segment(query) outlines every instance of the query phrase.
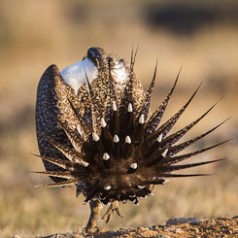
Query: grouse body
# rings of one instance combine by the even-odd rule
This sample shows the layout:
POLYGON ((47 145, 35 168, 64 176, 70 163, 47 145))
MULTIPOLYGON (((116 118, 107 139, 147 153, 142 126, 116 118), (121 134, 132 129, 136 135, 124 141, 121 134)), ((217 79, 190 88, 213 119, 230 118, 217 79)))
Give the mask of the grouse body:
POLYGON ((108 221, 113 210, 118 212, 118 202, 130 201, 137 205, 140 198, 152 194, 155 186, 163 184, 168 177, 177 177, 200 176, 205 174, 190 174, 172 173, 175 171, 216 162, 222 159, 202 162, 181 164, 180 162, 225 143, 226 141, 198 150, 188 153, 180 154, 183 150, 211 133, 225 122, 220 124, 196 137, 179 143, 180 139, 212 110, 215 105, 213 105, 198 118, 175 133, 169 133, 193 99, 200 86, 195 91, 181 109, 165 122, 161 124, 161 120, 178 81, 178 75, 170 91, 155 111, 150 114, 150 103, 156 77, 156 68, 148 90, 144 90, 134 71, 136 52, 131 54, 131 60, 129 64, 124 60, 107 53, 101 48, 94 48, 88 50, 87 55, 79 62, 66 68, 60 72, 56 65, 49 66, 42 76, 38 86, 36 108, 36 129, 40 155, 47 171, 37 172, 50 176, 54 182, 45 186, 52 187, 76 186, 77 195, 82 193, 85 198, 85 203, 90 202, 91 214, 86 228, 90 231, 95 228, 102 204, 111 204, 106 216, 108 221))

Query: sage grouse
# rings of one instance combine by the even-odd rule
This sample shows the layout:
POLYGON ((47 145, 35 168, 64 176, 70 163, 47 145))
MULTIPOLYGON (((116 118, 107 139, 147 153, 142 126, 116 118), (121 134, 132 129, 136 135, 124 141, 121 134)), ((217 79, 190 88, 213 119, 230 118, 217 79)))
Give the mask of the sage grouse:
POLYGON ((162 124, 161 120, 178 80, 178 75, 171 89, 160 105, 151 115, 149 115, 151 96, 156 76, 156 66, 148 91, 144 90, 134 71, 136 52, 132 51, 130 64, 119 58, 107 53, 101 48, 90 48, 82 60, 64 69, 60 72, 56 65, 52 65, 47 68, 40 80, 38 87, 36 106, 36 126, 40 155, 47 171, 37 172, 49 176, 53 179, 54 183, 42 186, 53 187, 76 186, 77 195, 82 193, 85 198, 85 203, 89 202, 91 210, 90 217, 86 229, 91 232, 96 226, 96 222, 103 204, 110 205, 105 217, 107 222, 114 211, 120 215, 118 209, 119 202, 131 201, 135 204, 139 203, 138 199, 152 194, 155 186, 164 184, 167 177, 179 177, 200 176, 206 174, 177 174, 171 172, 218 161, 222 159, 185 164, 177 163, 225 143, 224 141, 202 149, 183 154, 177 154, 217 129, 223 122, 202 134, 185 142, 177 143, 186 133, 209 113, 215 105, 211 106, 204 114, 180 130, 174 133, 168 134, 195 96, 200 86, 196 90, 180 110, 167 121, 162 124))

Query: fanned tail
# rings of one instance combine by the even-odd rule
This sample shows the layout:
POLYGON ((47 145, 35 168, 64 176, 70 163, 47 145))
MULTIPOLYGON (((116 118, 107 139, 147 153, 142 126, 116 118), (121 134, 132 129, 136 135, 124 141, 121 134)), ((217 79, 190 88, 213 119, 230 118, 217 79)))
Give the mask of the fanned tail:
POLYGON ((211 112, 217 104, 216 102, 202 114, 176 132, 171 133, 177 122, 191 103, 201 87, 201 83, 181 108, 165 122, 161 123, 164 114, 175 89, 180 75, 181 69, 179 71, 171 89, 158 108, 150 116, 151 97, 155 84, 157 69, 157 61, 148 90, 144 90, 134 71, 137 50, 132 49, 130 66, 109 56, 100 48, 90 48, 88 54, 88 59, 92 60, 98 71, 97 78, 91 82, 85 74, 86 81, 78 91, 83 92, 80 103, 89 102, 90 105, 80 107, 72 101, 72 97, 68 95, 63 99, 67 101, 67 110, 59 110, 63 115, 64 120, 60 120, 55 123, 67 140, 54 139, 54 135, 48 137, 44 140, 56 151, 55 156, 49 153, 45 153, 38 157, 49 164, 48 170, 36 173, 48 176, 54 179, 57 183, 39 186, 54 187, 77 185, 77 191, 84 194, 86 203, 93 200, 106 204, 116 201, 124 202, 128 200, 136 205, 139 203, 138 198, 153 194, 154 186, 165 184, 168 178, 207 176, 211 174, 199 173, 179 173, 182 170, 224 161, 225 159, 212 159, 208 161, 192 162, 193 158, 198 155, 227 143, 230 140, 225 140, 188 153, 178 154, 215 131, 229 119, 223 121, 209 130, 184 142, 178 143, 182 138, 211 112), (114 65, 123 67, 124 72, 119 68, 112 69, 114 65), (191 158, 191 163, 179 163, 191 158))

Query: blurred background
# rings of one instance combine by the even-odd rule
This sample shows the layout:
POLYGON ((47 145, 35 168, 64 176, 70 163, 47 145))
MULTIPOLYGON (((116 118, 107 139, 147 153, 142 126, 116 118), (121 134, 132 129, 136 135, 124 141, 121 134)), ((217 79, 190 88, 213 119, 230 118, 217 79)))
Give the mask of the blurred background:
POLYGON ((109 228, 162 224, 170 217, 192 217, 206 218, 238 215, 238 178, 237 174, 238 168, 238 10, 238 2, 234 0, 199 1, 173 0, 164 1, 140 0, 135 1, 125 0, 116 1, 104 0, 99 1, 83 0, 54 1, 50 0, 33 1, 29 0, 16 1, 12 0, 0 0, 0 175, 0 236, 4 237, 16 234, 24 236, 43 235, 55 232, 69 231, 85 225, 88 218, 89 208, 82 205, 83 198, 76 199, 74 188, 56 189, 35 189, 34 184, 49 183, 49 179, 29 172, 43 169, 42 162, 31 153, 38 153, 35 131, 34 112, 37 86, 39 79, 47 67, 54 63, 61 69, 79 60, 85 55, 88 48, 92 46, 99 46, 129 61, 132 46, 140 45, 135 69, 146 89, 151 79, 156 59, 158 59, 158 78, 153 97, 153 109, 159 104, 173 83, 179 68, 184 66, 174 97, 169 105, 165 119, 180 108, 200 82, 204 82, 198 95, 177 124, 177 130, 197 117, 216 101, 222 97, 221 101, 211 113, 189 133, 188 138, 197 135, 221 122, 228 117, 232 117, 228 122, 203 141, 198 143, 194 148, 200 148, 230 138, 234 139, 227 144, 196 157, 199 161, 226 157, 230 160, 185 172, 194 172, 215 173, 212 177, 174 179, 164 186, 157 188, 155 196, 141 201, 139 208, 129 204, 120 206, 124 219, 114 216, 108 225, 101 222, 101 226, 109 228))

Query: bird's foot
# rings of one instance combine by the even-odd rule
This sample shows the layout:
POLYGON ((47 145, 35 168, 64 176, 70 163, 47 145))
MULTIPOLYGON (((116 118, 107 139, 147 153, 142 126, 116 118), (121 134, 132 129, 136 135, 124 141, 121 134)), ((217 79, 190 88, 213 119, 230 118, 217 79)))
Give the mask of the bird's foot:
POLYGON ((99 230, 99 229, 96 225, 98 218, 100 214, 100 212, 102 208, 102 206, 100 202, 96 201, 90 200, 90 203, 89 201, 91 211, 89 220, 85 229, 85 230, 87 233, 91 233, 98 232, 99 230))
POLYGON ((84 228, 83 227, 83 232, 81 232, 85 235, 95 233, 100 232, 100 228, 96 226, 88 227, 88 226, 84 228))
POLYGON ((117 201, 113 201, 115 202, 112 202, 110 206, 106 212, 102 217, 103 220, 106 219, 106 223, 108 223, 112 214, 115 212, 116 212, 119 217, 124 217, 120 214, 119 207, 119 202, 117 201))

